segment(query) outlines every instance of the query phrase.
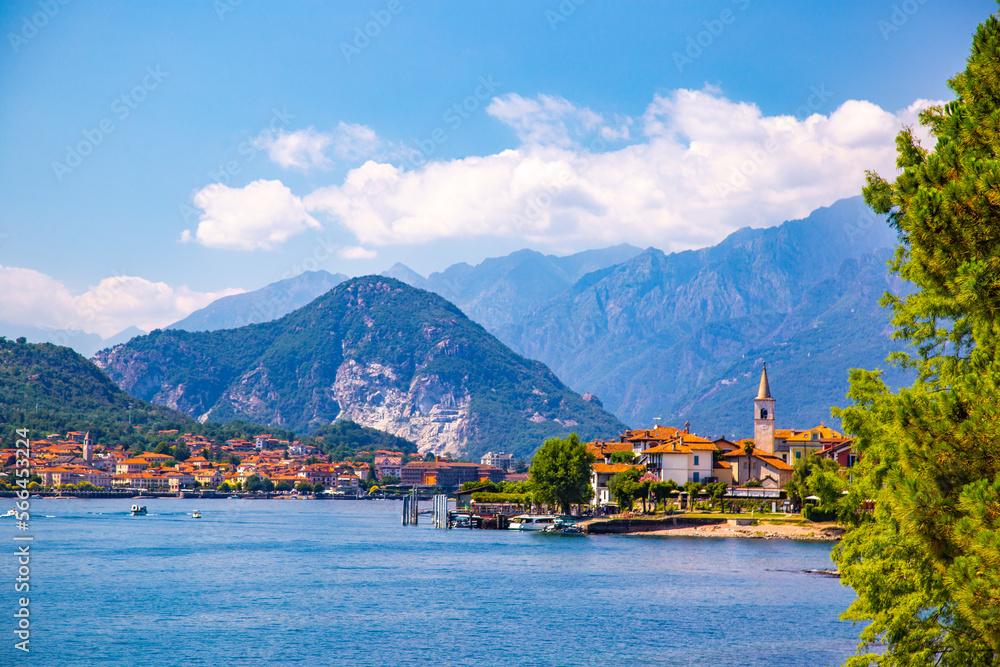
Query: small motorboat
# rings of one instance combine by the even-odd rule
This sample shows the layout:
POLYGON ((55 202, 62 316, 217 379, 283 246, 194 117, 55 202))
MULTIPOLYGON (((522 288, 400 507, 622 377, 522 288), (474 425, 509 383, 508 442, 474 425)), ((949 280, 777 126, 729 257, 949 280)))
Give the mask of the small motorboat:
POLYGON ((143 516, 147 514, 147 507, 138 505, 134 503, 131 508, 131 514, 134 516, 143 516))
POLYGON ((583 534, 581 529, 576 524, 574 520, 559 518, 551 525, 547 526, 543 529, 543 532, 551 533, 572 534, 583 534))
POLYGON ((193 514, 192 512, 192 517, 196 519, 200 519, 202 516, 201 512, 198 510, 194 510, 193 514))
POLYGON ((1 515, 0 516, 6 517, 9 516, 16 516, 17 512, 14 508, 10 508, 5 514, 1 515))

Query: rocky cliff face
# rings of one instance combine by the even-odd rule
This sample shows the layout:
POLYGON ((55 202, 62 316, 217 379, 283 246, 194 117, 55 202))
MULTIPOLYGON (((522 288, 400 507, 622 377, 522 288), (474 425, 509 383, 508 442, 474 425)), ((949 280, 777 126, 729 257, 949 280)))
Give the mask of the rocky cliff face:
POLYGON ((370 276, 347 281, 305 307, 273 322, 214 332, 157 331, 96 355, 95 360, 125 391, 205 420, 222 421, 237 418, 307 432, 341 417, 416 441, 422 451, 447 452, 474 456, 491 448, 528 456, 545 438, 576 431, 584 438, 615 436, 625 426, 600 407, 599 401, 586 401, 568 389, 545 366, 518 356, 442 298, 389 278, 370 276))
POLYGON ((378 363, 363 365, 351 360, 340 366, 332 390, 338 404, 344 407, 339 416, 419 443, 422 450, 437 453, 466 451, 476 434, 472 427, 471 398, 469 391, 435 376, 418 375, 404 387, 394 369, 378 363))

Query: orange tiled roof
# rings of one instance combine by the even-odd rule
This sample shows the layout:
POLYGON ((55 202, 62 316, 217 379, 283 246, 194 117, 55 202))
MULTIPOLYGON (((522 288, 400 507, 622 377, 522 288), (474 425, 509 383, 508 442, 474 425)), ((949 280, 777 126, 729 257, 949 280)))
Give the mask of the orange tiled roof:
POLYGON ((642 451, 641 454, 689 454, 692 452, 691 448, 687 446, 680 441, 673 441, 660 444, 642 451))
MULTIPOLYGON (((752 448, 752 455, 764 462, 780 470, 793 470, 794 468, 790 465, 776 456, 755 448, 752 448)), ((737 450, 722 455, 726 458, 735 458, 746 455, 743 450, 737 450)))
POLYGON ((598 473, 609 474, 616 474, 634 468, 643 469, 643 466, 620 463, 609 464, 601 463, 594 463, 592 466, 593 470, 598 473))

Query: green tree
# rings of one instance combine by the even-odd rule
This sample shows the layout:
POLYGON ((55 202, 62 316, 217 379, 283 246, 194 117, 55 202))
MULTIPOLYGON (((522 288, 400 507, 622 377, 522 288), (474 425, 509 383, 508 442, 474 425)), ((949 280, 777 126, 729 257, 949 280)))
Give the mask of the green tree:
POLYGON ((642 471, 638 468, 630 468, 612 476, 608 481, 608 487, 609 491, 617 503, 620 509, 625 510, 630 510, 637 495, 639 484, 639 480, 642 475, 642 471))
POLYGON ((228 493, 233 491, 228 482, 224 482, 218 486, 217 491, 224 493, 228 493))
POLYGON ((677 484, 671 479, 665 481, 653 482, 650 488, 650 492, 657 504, 665 501, 670 498, 671 492, 677 489, 677 484))
POLYGON ((322 494, 325 490, 325 486, 321 483, 317 482, 312 488, 313 493, 317 495, 322 494))
POLYGON ((282 480, 275 484, 275 491, 284 492, 291 491, 293 487, 288 481, 282 480))
POLYGON ((262 491, 264 488, 263 480, 258 475, 254 474, 247 478, 245 484, 244 483, 245 490, 251 493, 256 493, 262 491))
POLYGON ((310 493, 312 490, 312 484, 307 481, 302 481, 297 483, 296 490, 300 493, 310 493))
POLYGON ((801 508, 806 497, 813 495, 820 497, 822 509, 835 510, 842 495, 842 491, 846 489, 846 482, 837 475, 838 465, 834 460, 821 458, 818 454, 814 453, 795 462, 790 480, 783 487, 789 499, 795 507, 801 508))
POLYGON ((933 153, 918 144, 910 127, 897 135, 897 166, 903 171, 892 184, 871 172, 864 190, 865 201, 899 231, 900 244, 889 267, 913 286, 906 296, 885 295, 883 302, 892 307, 895 336, 911 346, 893 359, 918 372, 914 386, 893 393, 884 385, 878 372, 851 371, 850 407, 838 412, 863 460, 851 470, 854 480, 846 501, 851 527, 834 552, 844 583, 851 585, 859 596, 843 617, 869 623, 861 633, 861 651, 873 650, 850 660, 847 664, 976 666, 1000 665, 1000 375, 1000 23, 994 15, 978 27, 966 69, 948 82, 958 99, 923 112, 919 118, 937 140, 933 153))
POLYGON ((712 501, 712 507, 714 508, 716 502, 720 503, 728 488, 728 483, 719 481, 721 482, 708 483, 705 487, 709 494, 712 501))
POLYGON ((702 490, 703 486, 700 482, 687 481, 683 486, 683 490, 688 496, 687 510, 690 511, 694 509, 694 505, 697 494, 702 490))
POLYGON ((636 497, 642 501, 643 509, 643 514, 647 513, 648 510, 647 501, 650 495, 651 485, 656 481, 649 479, 642 479, 636 486, 636 497))
POLYGON ((571 505, 588 502, 592 496, 591 479, 594 457, 580 441, 576 433, 571 433, 567 439, 553 438, 546 441, 533 457, 530 472, 531 487, 536 501, 560 508, 563 514, 569 514, 571 505))

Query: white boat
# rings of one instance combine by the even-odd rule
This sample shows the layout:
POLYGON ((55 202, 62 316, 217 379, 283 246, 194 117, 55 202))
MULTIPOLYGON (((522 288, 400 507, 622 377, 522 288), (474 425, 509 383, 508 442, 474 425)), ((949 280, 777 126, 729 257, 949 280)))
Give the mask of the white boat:
POLYGON ((12 516, 16 516, 16 511, 13 507, 6 512, 6 513, 2 515, 3 517, 12 516))
POLYGON ((554 515, 534 515, 527 514, 516 516, 510 519, 509 530, 534 531, 540 531, 549 526, 553 526, 558 517, 554 515))
POLYGON ((198 510, 194 510, 192 517, 196 519, 200 519, 202 516, 201 512, 198 510))
POLYGON ((146 506, 140 506, 134 503, 131 508, 131 514, 134 516, 142 516, 147 514, 147 510, 146 506))

